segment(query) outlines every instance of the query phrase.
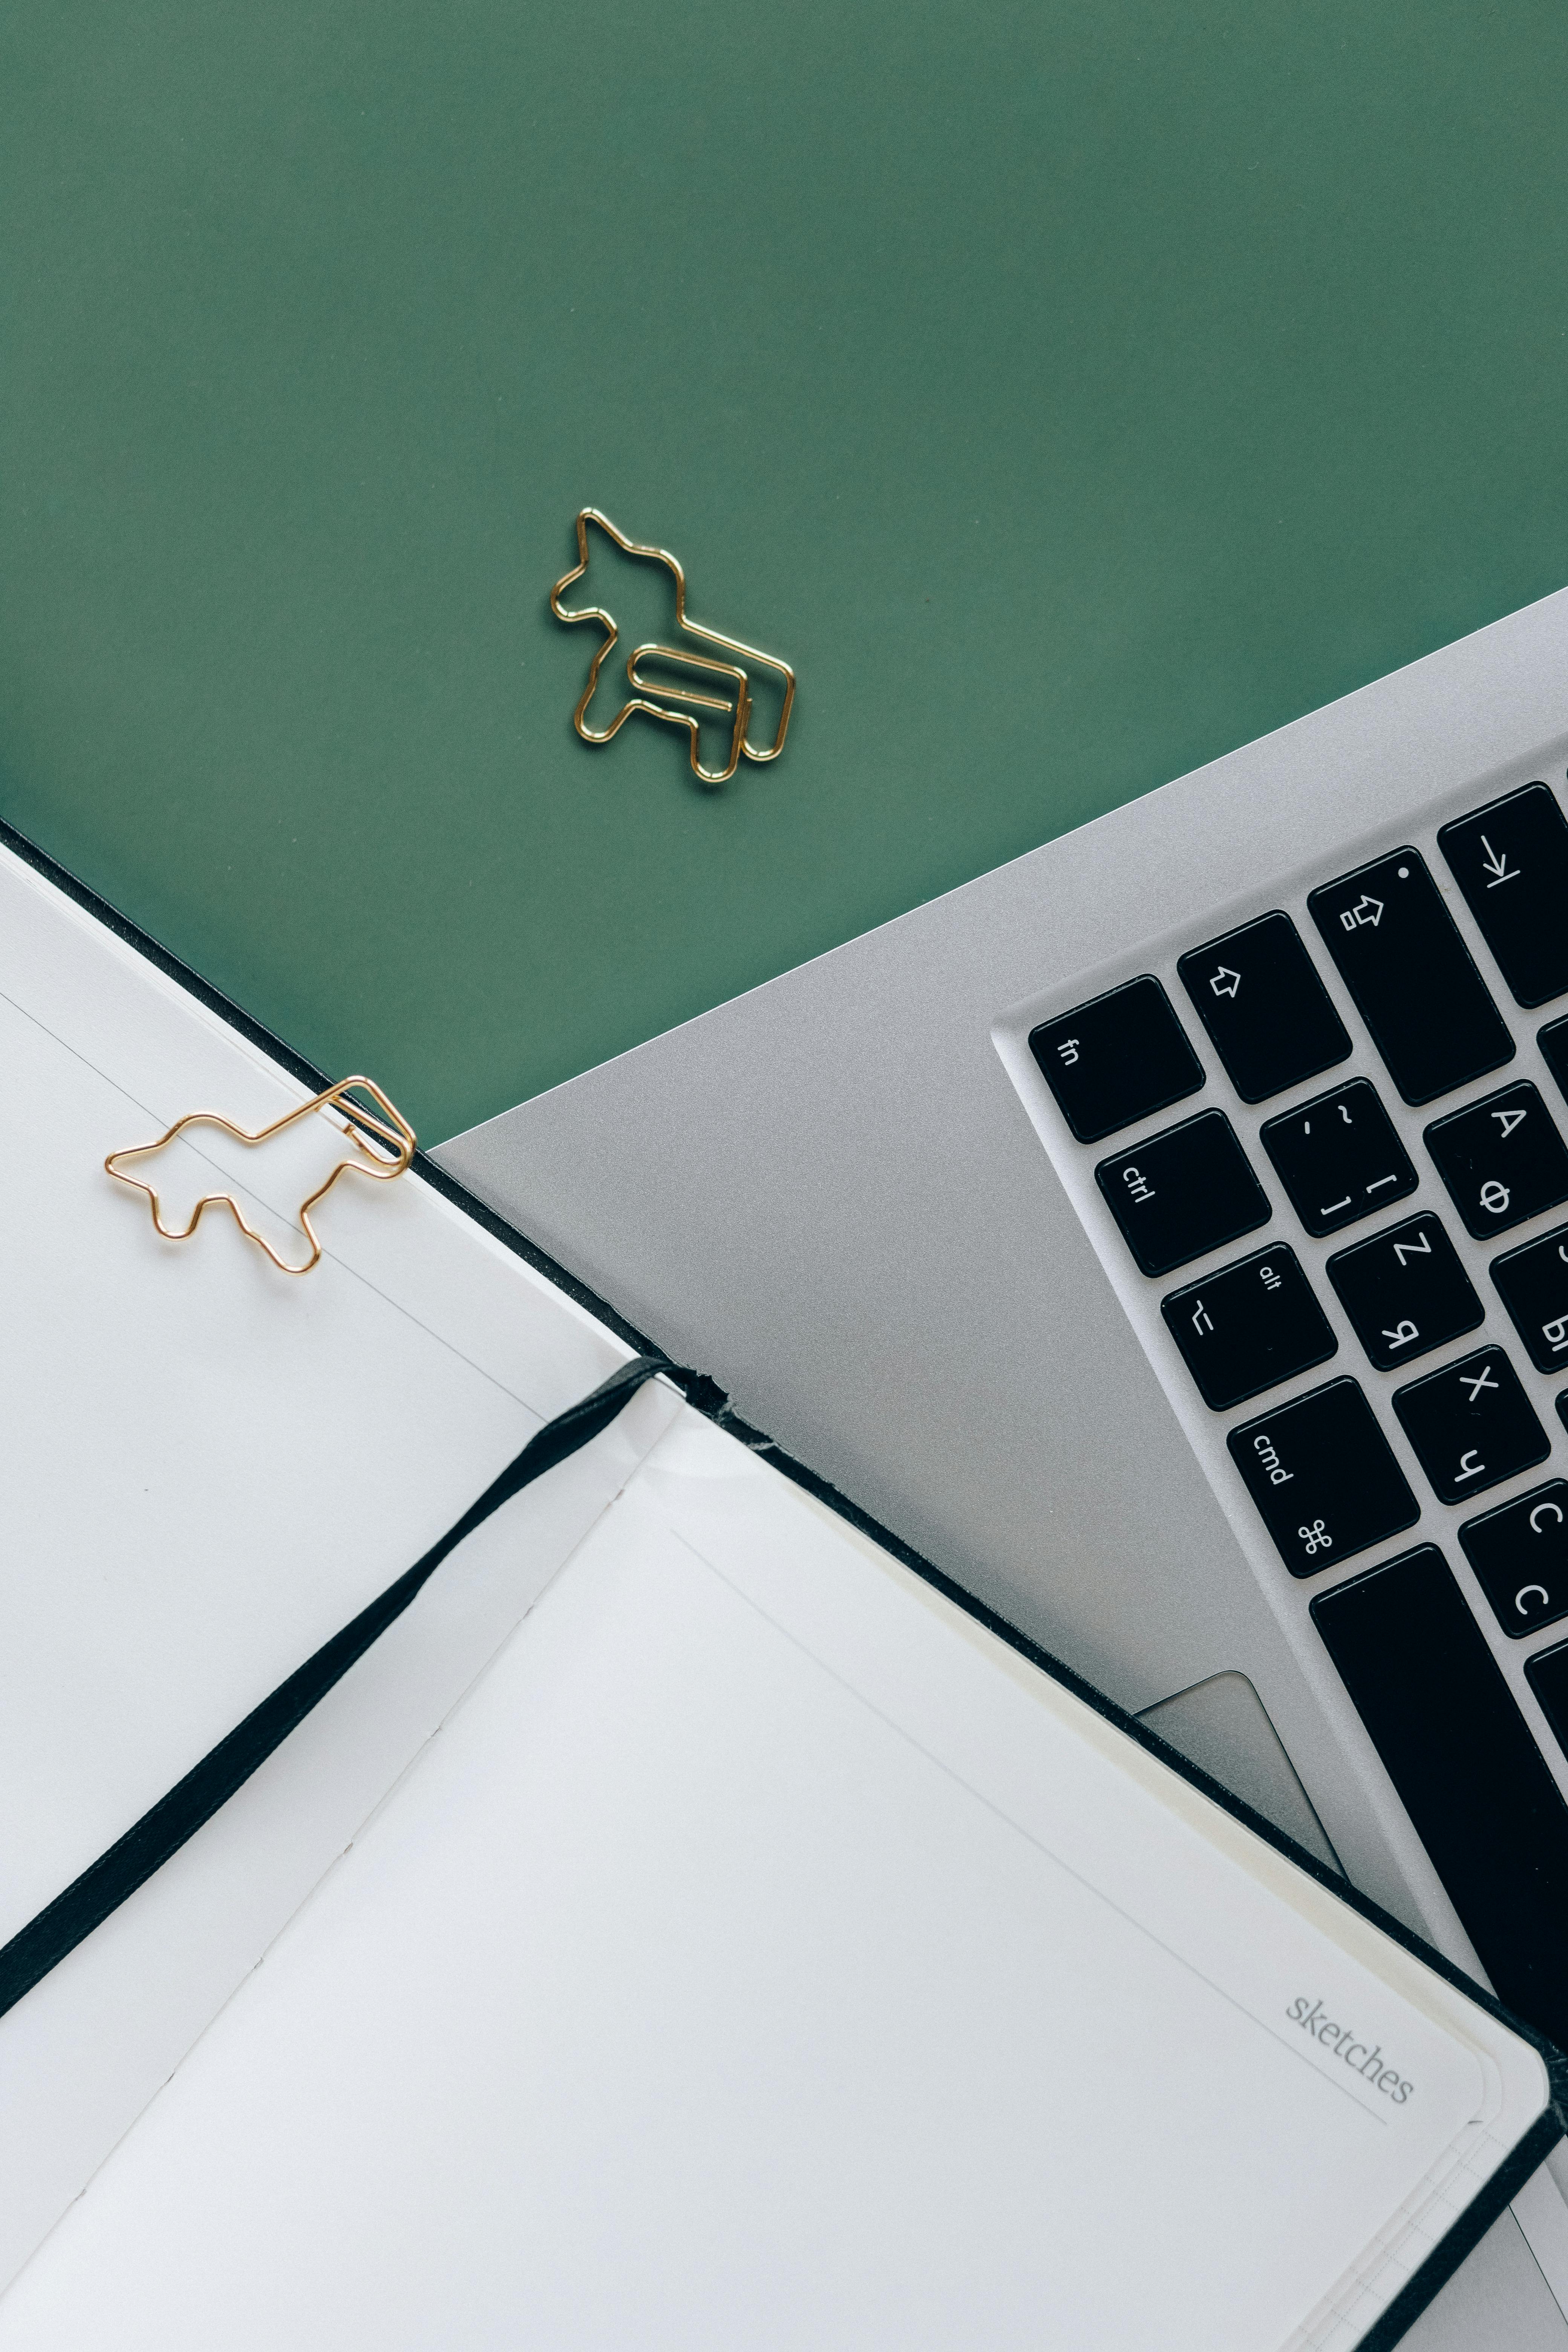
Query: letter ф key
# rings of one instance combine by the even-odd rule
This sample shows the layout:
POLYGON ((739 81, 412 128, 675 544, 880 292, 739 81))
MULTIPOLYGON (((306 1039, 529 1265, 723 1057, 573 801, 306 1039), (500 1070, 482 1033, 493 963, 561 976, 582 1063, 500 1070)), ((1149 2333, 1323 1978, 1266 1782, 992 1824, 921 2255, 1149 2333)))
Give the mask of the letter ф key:
POLYGON ((1420 1508, 1357 1382, 1342 1376, 1230 1432, 1226 1444, 1274 1541, 1291 1573, 1302 1577, 1318 1573, 1415 1523, 1420 1508))
POLYGON ((1546 1373, 1568 1371, 1568 1225, 1562 1226, 1491 1261, 1491 1277, 1536 1369, 1546 1373))
POLYGON ((1568 1614, 1568 1482, 1555 1478, 1459 1527, 1459 1541, 1504 1631, 1517 1640, 1568 1614))
POLYGON ((1424 1131, 1427 1148, 1469 1234, 1487 1240, 1568 1199, 1568 1152, 1535 1085, 1521 1080, 1436 1121, 1424 1131))
POLYGON ((1548 1438, 1502 1349, 1491 1344, 1394 1392, 1394 1412, 1441 1500, 1457 1504, 1544 1459, 1550 1449, 1548 1438))

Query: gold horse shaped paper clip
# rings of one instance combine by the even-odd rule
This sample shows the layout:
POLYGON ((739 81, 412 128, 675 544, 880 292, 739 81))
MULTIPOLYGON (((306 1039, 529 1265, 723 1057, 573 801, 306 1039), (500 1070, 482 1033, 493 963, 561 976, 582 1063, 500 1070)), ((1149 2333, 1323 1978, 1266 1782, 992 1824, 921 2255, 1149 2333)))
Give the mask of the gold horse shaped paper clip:
POLYGON ((220 1114, 205 1110, 185 1114, 149 1145, 122 1148, 108 1155, 103 1165, 110 1177, 149 1197, 155 1231, 166 1240, 182 1241, 192 1238, 207 1206, 227 1207, 241 1230, 285 1275, 307 1275, 323 1254, 309 1213, 345 1173, 358 1173, 377 1181, 388 1181, 404 1173, 412 1161, 417 1142, 413 1130, 380 1088, 361 1075, 341 1081, 258 1131, 246 1130, 220 1114), (289 1264, 247 1218, 234 1194, 225 1190, 203 1192, 184 1228, 164 1224, 157 1185, 128 1171, 121 1162, 142 1162, 170 1147, 187 1129, 201 1125, 214 1127, 247 1147, 258 1147, 318 1111, 335 1114, 354 1151, 341 1158, 294 1213, 310 1251, 303 1265, 289 1264), (355 1089, 374 1101, 374 1111, 349 1097, 355 1089))
POLYGON ((584 508, 574 520, 579 562, 550 592, 551 611, 564 624, 596 621, 606 633, 592 661, 586 687, 572 718, 575 730, 590 745, 608 743, 634 711, 688 730, 692 771, 704 786, 718 787, 732 778, 742 756, 760 764, 775 759, 784 748, 795 691, 795 674, 785 662, 692 621, 686 611, 686 575, 677 557, 664 550, 630 541, 598 509, 584 508), (712 650, 700 652, 688 643, 637 645, 626 658, 629 695, 605 727, 596 730, 587 719, 605 661, 618 641, 619 628, 610 613, 594 604, 570 609, 560 600, 589 570, 588 525, 601 529, 625 555, 664 566, 673 578, 677 625, 685 636, 712 650), (759 748, 749 738, 752 705, 751 676, 759 667, 782 681, 782 706, 773 742, 759 748), (727 763, 718 770, 702 765, 700 734, 700 714, 713 714, 731 720, 727 763))

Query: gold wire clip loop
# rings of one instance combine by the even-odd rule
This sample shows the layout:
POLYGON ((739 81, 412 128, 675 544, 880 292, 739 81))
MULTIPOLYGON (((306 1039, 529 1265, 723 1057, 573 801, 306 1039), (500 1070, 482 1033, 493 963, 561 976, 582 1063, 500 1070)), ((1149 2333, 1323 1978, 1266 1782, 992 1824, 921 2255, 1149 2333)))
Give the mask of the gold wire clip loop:
POLYGON ((247 1131, 218 1113, 199 1110, 183 1116, 153 1143, 114 1150, 103 1161, 109 1176, 149 1197, 154 1228, 165 1240, 183 1241, 192 1237, 207 1206, 227 1207, 241 1230, 282 1273, 298 1276, 310 1272, 323 1253, 309 1214, 345 1173, 359 1173, 379 1182, 391 1181, 407 1171, 417 1143, 413 1130, 381 1089, 363 1076, 354 1076, 334 1085, 257 1132, 247 1131), (247 1219, 234 1195, 226 1192, 205 1192, 198 1201, 184 1229, 174 1229, 162 1222, 158 1187, 127 1172, 120 1162, 141 1160, 163 1150, 194 1125, 214 1126, 246 1146, 258 1146, 317 1111, 336 1111, 345 1132, 363 1157, 342 1158, 300 1207, 296 1216, 311 1250, 303 1265, 288 1263, 247 1219), (352 1088, 374 1098, 376 1112, 349 1098, 352 1088))
POLYGON ((742 756, 758 764, 776 759, 784 747, 795 692, 795 672, 783 661, 694 622, 686 612, 686 575, 677 557, 664 550, 630 541, 598 509, 584 508, 574 519, 579 562, 550 590, 551 612, 564 624, 596 620, 607 634, 593 657, 585 689, 573 715, 573 724, 583 740, 598 746, 608 742, 635 711, 688 730, 692 771, 704 785, 716 788, 731 780, 742 756), (609 613, 597 605, 573 609, 562 604, 562 594, 586 573, 590 560, 588 524, 599 527, 624 554, 666 566, 674 580, 678 627, 730 658, 717 660, 683 645, 644 644, 634 648, 626 664, 630 694, 606 727, 596 730, 586 719, 605 658, 618 641, 619 627, 609 613), (747 665, 763 667, 783 681, 783 702, 772 744, 760 748, 749 740, 752 698, 747 665), (727 765, 718 771, 703 767, 700 758, 698 710, 723 714, 732 719, 727 765), (647 675, 650 662, 676 675, 661 678, 647 675))

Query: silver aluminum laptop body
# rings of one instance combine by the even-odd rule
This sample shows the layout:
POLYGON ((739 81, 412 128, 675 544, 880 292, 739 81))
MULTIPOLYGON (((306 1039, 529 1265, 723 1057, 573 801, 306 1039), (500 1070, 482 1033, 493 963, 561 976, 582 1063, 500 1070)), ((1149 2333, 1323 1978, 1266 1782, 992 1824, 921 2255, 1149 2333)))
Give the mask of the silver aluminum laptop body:
MULTIPOLYGON (((454 1139, 437 1157, 682 1361, 704 1365, 753 1422, 1022 1631, 1136 1711, 1470 1969, 1486 1972, 1311 1613, 1317 1597, 1436 1545, 1558 1790, 1568 1797, 1568 1758, 1523 1667, 1568 1634, 1568 1618, 1518 1639, 1469 1565, 1458 1528, 1568 1474, 1568 1428, 1553 1408, 1568 1380, 1536 1370, 1489 1271, 1495 1259, 1568 1223, 1567 1204, 1478 1239, 1425 1138, 1435 1119, 1524 1082, 1567 1136, 1568 1103, 1536 1040, 1568 1002, 1520 1006, 1437 840, 1440 827, 1540 782, 1568 806, 1568 590, 1446 649, 454 1139), (1385 858, 1414 848, 1510 1034, 1512 1058, 1420 1104, 1404 1100, 1336 956, 1334 931, 1373 921, 1371 887, 1313 908, 1311 893, 1367 866, 1387 896, 1385 858), (1288 915, 1348 1040, 1345 1056, 1252 1104, 1239 1095, 1177 961, 1275 912, 1288 915), (1403 1525, 1341 1559, 1321 1512, 1270 1532, 1237 1465, 1248 1448, 1279 1465, 1270 1412, 1347 1379, 1361 1391, 1414 1503, 1403 1525), (1268 1201, 1263 1223, 1152 1277, 1128 1247, 1127 1165, 1152 1138, 1218 1110, 1268 1201), (1047 1079, 1082 1025, 1051 1024, 1152 974, 1200 1067, 1190 1093, 1080 1142, 1047 1079), (1481 1306, 1476 1327, 1411 1362, 1378 1369, 1326 1269, 1355 1244, 1436 1218, 1481 1306), (1405 1387, 1489 1348, 1507 1356, 1542 1433, 1546 1454, 1467 1500, 1444 1502, 1402 1419, 1405 1387), (1213 1276, 1246 1259, 1271 1287, 1283 1250, 1329 1325, 1334 1353, 1227 1409, 1206 1404, 1188 1367, 1213 1276), (1337 1090, 1368 1081, 1415 1182, 1317 1234, 1282 1186, 1260 1129, 1283 1113, 1345 1118, 1337 1090)), ((1568 2346, 1568 2208, 1540 2176, 1409 2339, 1423 2345, 1568 2346)), ((1471 1476, 1487 1450, 1458 1442, 1444 1476, 1471 1476)))

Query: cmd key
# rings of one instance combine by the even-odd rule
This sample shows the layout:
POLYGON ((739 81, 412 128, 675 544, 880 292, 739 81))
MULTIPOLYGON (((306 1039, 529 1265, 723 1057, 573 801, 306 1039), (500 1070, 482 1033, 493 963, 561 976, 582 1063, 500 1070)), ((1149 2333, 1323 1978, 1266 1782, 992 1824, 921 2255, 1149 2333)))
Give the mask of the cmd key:
POLYGON ((1440 828, 1437 843, 1518 1004, 1533 1008, 1568 990, 1568 824, 1552 790, 1538 781, 1440 828))
POLYGON ((1516 1048, 1419 853, 1408 846, 1314 890, 1308 900, 1311 915, 1405 1101, 1422 1104, 1509 1062, 1516 1048))

